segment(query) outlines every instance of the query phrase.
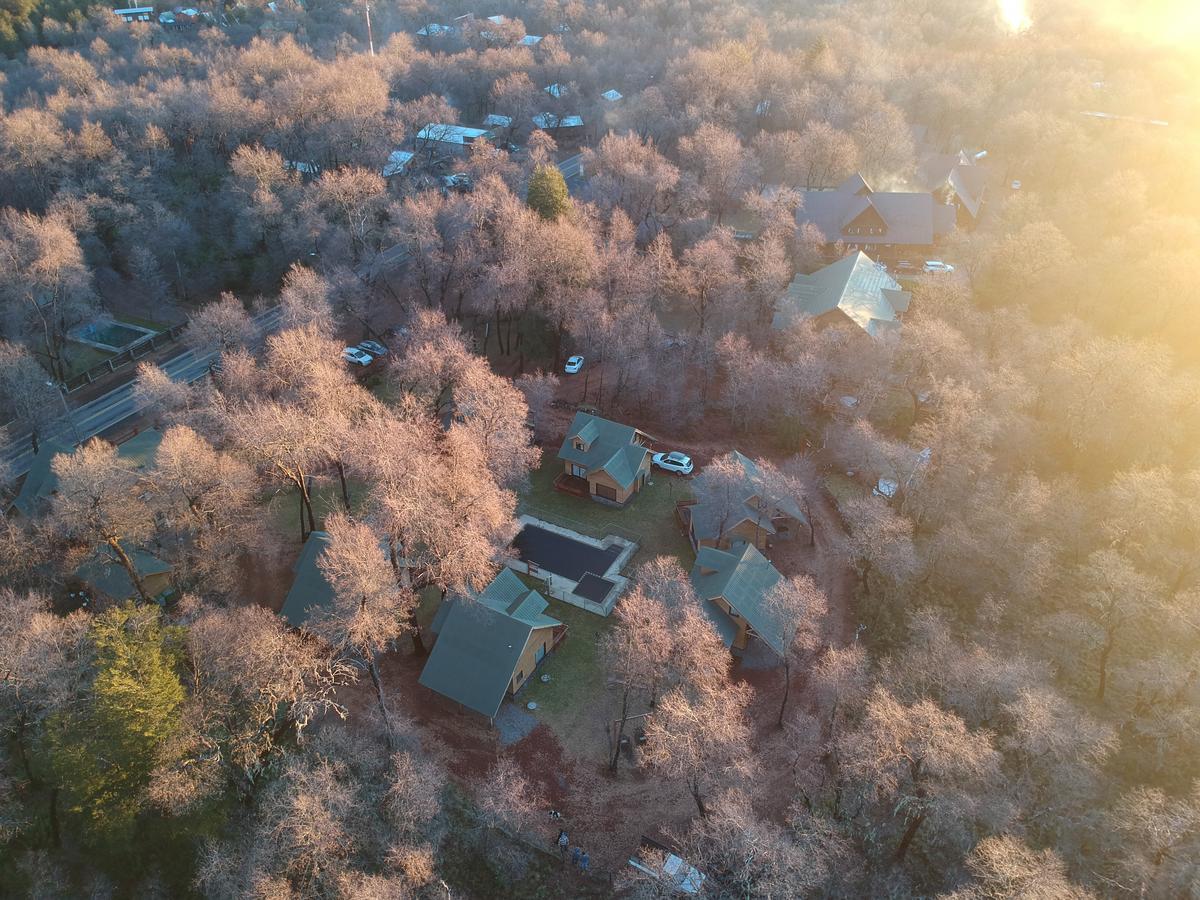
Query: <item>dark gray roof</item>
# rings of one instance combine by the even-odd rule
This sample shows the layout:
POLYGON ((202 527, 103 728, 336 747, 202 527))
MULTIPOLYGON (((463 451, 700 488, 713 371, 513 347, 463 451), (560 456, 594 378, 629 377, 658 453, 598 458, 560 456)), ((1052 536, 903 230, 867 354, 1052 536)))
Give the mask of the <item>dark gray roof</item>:
POLYGON ((922 186, 933 192, 949 189, 973 218, 978 217, 984 197, 984 193, 991 173, 989 166, 979 164, 973 155, 964 150, 951 154, 932 154, 923 161, 918 169, 918 178, 922 186))
POLYGON ((624 489, 629 488, 636 479, 646 457, 650 453, 649 449, 637 443, 639 433, 636 428, 611 421, 582 412, 577 412, 558 454, 558 458, 584 466, 589 476, 598 471, 604 471, 624 489), (582 440, 587 450, 576 450, 573 444, 576 437, 582 440))
POLYGON ((931 245, 939 231, 935 221, 933 194, 926 192, 890 192, 872 191, 860 174, 856 173, 832 191, 802 191, 803 202, 796 214, 798 224, 813 223, 830 243, 840 240, 856 243, 907 245, 931 245), (848 229, 856 226, 882 228, 880 233, 851 233, 848 229))
POLYGON ((747 621, 756 634, 778 654, 783 655, 790 641, 785 624, 768 613, 765 602, 772 588, 782 580, 782 576, 766 558, 750 543, 740 542, 727 552, 708 547, 700 548, 691 575, 691 581, 706 613, 718 616, 714 623, 722 635, 728 630, 718 620, 726 615, 708 602, 721 597, 747 621))
POLYGON ((328 533, 314 530, 309 536, 294 566, 293 582, 282 607, 280 614, 291 626, 299 628, 312 619, 316 614, 331 609, 334 603, 334 589, 319 568, 318 560, 329 542, 328 533))
POLYGON ((907 310, 911 296, 883 269, 879 267, 863 252, 858 251, 811 274, 797 274, 778 304, 772 324, 777 329, 787 328, 803 317, 816 317, 838 310, 874 338, 899 327, 897 313, 907 310))

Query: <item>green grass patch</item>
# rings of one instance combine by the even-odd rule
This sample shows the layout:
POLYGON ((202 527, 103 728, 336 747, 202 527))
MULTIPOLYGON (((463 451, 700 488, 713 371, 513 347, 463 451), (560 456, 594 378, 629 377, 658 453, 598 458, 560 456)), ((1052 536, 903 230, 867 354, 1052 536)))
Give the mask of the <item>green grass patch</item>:
POLYGON ((552 447, 544 453, 541 467, 532 473, 530 487, 520 500, 518 513, 534 516, 596 538, 617 535, 636 542, 639 548, 630 563, 633 567, 661 555, 677 557, 685 569, 690 569, 693 558, 691 546, 675 520, 675 505, 678 500, 692 499, 689 481, 658 470, 653 471, 651 480, 624 509, 610 507, 586 498, 557 491, 553 487, 554 479, 564 470, 552 447))
POLYGON ((150 319, 142 317, 122 314, 118 316, 114 316, 114 320, 120 323, 124 323, 152 330, 158 332, 166 330, 167 326, 160 322, 150 319))
MULTIPOLYGON (((299 501, 294 486, 270 496, 268 500, 268 518, 277 531, 285 535, 299 535, 299 501)), ((314 482, 311 491, 311 501, 318 531, 323 528, 324 518, 332 512, 345 510, 339 480, 335 477, 314 482)), ((361 481, 352 478, 347 481, 352 512, 359 508, 366 494, 366 485, 361 481)))
POLYGON ((71 379, 114 356, 115 354, 85 344, 68 341, 63 348, 62 355, 66 380, 71 379))
POLYGON ((516 699, 521 705, 534 700, 539 706, 538 715, 556 732, 569 730, 584 707, 590 706, 590 698, 603 691, 605 675, 599 651, 599 641, 613 626, 613 619, 599 616, 569 604, 547 597, 550 604, 546 614, 568 625, 567 637, 543 661, 516 699), (551 678, 548 684, 540 681, 542 674, 551 678))

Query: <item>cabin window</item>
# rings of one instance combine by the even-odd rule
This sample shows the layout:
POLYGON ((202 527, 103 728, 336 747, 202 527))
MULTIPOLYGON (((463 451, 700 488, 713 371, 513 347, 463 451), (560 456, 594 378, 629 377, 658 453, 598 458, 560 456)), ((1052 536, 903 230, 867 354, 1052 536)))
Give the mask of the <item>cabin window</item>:
POLYGON ((582 440, 578 438, 576 438, 573 443, 574 449, 578 451, 584 451, 585 446, 582 440))
POLYGON ((586 478, 586 467, 576 464, 572 464, 571 470, 571 474, 576 477, 582 478, 586 478))

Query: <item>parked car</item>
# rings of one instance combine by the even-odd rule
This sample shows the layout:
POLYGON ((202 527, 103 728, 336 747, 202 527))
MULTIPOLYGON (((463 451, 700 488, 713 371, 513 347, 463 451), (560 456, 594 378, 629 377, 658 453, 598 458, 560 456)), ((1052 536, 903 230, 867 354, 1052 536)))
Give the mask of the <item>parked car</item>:
POLYGON ((926 260, 921 270, 927 274, 946 274, 951 273, 955 270, 953 266, 940 260, 926 260))
POLYGON ((442 175, 439 179, 441 186, 442 193, 447 194, 452 191, 465 193, 473 191, 474 187, 473 181, 470 175, 466 173, 456 173, 449 175, 442 175))
POLYGON ((572 355, 567 360, 563 371, 568 374, 574 374, 580 371, 584 363, 584 357, 581 355, 572 355))
POLYGON ((1022 186, 1022 182, 1019 180, 1013 180, 1011 183, 1011 189, 1015 191, 1020 190, 1022 186))
POLYGON ((678 451, 664 452, 652 454, 652 463, 662 469, 682 475, 690 475, 695 467, 689 456, 678 451))
POLYGON ((897 273, 912 272, 917 272, 917 267, 910 260, 902 259, 895 264, 895 270, 897 273))
POLYGON ((357 348, 369 354, 374 357, 381 357, 386 355, 390 352, 385 346, 378 342, 373 340, 365 340, 360 342, 357 348))
POLYGON ((370 365, 373 360, 371 355, 358 347, 345 347, 342 354, 343 359, 355 365, 364 366, 370 365))

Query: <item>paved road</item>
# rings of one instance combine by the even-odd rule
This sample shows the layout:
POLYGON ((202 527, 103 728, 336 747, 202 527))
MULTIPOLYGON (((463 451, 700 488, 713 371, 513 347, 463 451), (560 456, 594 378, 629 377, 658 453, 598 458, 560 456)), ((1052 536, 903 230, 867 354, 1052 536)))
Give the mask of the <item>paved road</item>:
MULTIPOLYGON (((84 440, 110 429, 139 411, 133 399, 133 381, 129 380, 104 394, 74 409, 69 410, 71 421, 64 421, 56 433, 47 434, 42 439, 55 438, 72 445, 76 440, 84 440)), ((176 381, 191 383, 206 375, 210 364, 217 356, 216 352, 200 353, 187 349, 163 363, 162 368, 176 381)), ((0 449, 0 455, 11 465, 13 477, 27 472, 32 460, 30 433, 26 432, 16 436, 0 449)), ((280 315, 279 307, 273 307, 258 315, 255 320, 259 327, 259 340, 277 327, 280 315)))
MULTIPOLYGON (((109 429, 135 414, 138 410, 133 400, 133 383, 129 380, 87 403, 69 411, 70 417, 56 432, 44 434, 43 439, 57 438, 65 443, 85 440, 109 429)), ((217 354, 213 352, 198 354, 190 349, 163 363, 162 367, 174 380, 190 383, 204 376, 217 354)), ((30 432, 15 435, 6 445, 0 446, 0 458, 10 463, 12 476, 16 477, 27 472, 32 460, 30 432)), ((359 266, 358 274, 369 281, 403 261, 406 256, 406 247, 396 245, 380 253, 369 262, 359 266)), ((570 191, 575 192, 584 182, 581 154, 577 154, 557 163, 570 191)), ((262 312, 256 319, 260 339, 277 327, 279 319, 278 307, 262 312)))

